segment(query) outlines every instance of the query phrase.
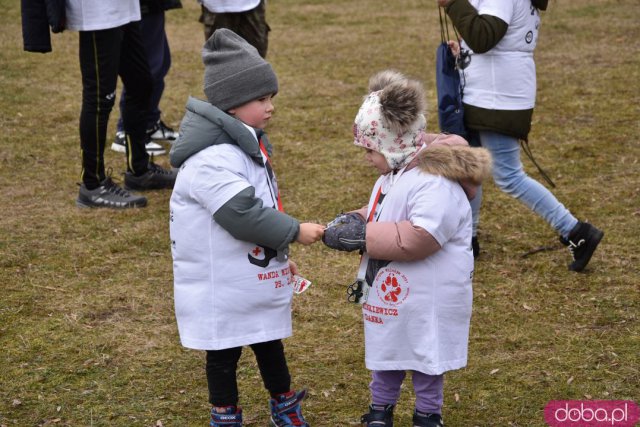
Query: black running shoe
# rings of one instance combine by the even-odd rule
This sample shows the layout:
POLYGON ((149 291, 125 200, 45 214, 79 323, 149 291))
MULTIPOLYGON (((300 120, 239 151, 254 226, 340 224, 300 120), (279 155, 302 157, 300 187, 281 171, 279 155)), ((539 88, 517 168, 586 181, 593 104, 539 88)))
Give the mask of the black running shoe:
POLYGON ((569 266, 569 270, 579 272, 583 270, 589 262, 593 254, 605 233, 588 223, 578 222, 567 238, 568 246, 574 260, 569 266))
POLYGON ((113 182, 111 178, 108 177, 100 183, 100 186, 92 190, 88 190, 83 182, 80 186, 79 195, 76 201, 76 205, 83 208, 98 207, 117 209, 123 209, 139 207, 144 207, 147 203, 147 199, 143 196, 131 194, 113 182))
POLYGON ((159 189, 172 189, 176 180, 177 170, 170 169, 168 170, 150 161, 147 172, 139 176, 136 176, 132 173, 128 171, 125 174, 124 185, 127 190, 134 190, 141 191, 159 189))

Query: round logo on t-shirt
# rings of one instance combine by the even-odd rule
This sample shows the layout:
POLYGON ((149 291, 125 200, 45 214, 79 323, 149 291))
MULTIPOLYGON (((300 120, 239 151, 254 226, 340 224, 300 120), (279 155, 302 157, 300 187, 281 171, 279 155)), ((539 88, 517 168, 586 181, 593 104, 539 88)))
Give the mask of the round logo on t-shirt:
POLYGON ((407 277, 399 271, 393 268, 385 267, 379 271, 374 282, 374 285, 379 298, 382 302, 388 305, 395 306, 402 304, 409 294, 409 287, 407 277))
POLYGON ((525 40, 527 44, 530 44, 533 40, 533 33, 532 31, 528 31, 525 37, 525 40))

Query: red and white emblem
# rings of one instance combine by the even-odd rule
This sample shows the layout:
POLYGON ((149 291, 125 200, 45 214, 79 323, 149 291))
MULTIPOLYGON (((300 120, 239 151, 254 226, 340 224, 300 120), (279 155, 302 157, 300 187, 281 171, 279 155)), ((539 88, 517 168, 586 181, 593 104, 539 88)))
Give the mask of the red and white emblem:
POLYGON ((379 298, 385 304, 393 306, 399 306, 407 298, 409 291, 408 281, 405 275, 393 268, 386 267, 381 269, 378 273, 375 280, 374 285, 379 298))

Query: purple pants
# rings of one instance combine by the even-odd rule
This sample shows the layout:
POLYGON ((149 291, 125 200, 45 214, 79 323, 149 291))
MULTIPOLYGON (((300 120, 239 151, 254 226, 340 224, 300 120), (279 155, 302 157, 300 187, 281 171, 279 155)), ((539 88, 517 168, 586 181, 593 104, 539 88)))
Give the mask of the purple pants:
MULTIPOLYGON (((429 375, 416 371, 412 371, 412 381, 416 398, 415 408, 420 412, 441 414, 441 410, 443 403, 443 397, 444 375, 429 375)), ((372 380, 370 384, 370 390, 372 397, 372 404, 377 405, 381 405, 396 404, 400 394, 401 385, 406 375, 406 371, 399 370, 381 371, 372 371, 372 380)))

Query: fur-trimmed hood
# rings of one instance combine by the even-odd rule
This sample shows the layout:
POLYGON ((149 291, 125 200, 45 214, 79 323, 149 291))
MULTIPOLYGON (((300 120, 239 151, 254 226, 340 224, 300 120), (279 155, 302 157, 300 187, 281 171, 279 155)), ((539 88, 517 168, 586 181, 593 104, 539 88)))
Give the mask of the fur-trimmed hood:
POLYGON ((470 147, 464 139, 456 135, 446 134, 428 134, 426 145, 418 153, 408 167, 410 168, 417 167, 423 172, 444 177, 461 183, 469 199, 475 198, 476 188, 482 181, 490 176, 492 163, 489 151, 483 148, 470 147))

